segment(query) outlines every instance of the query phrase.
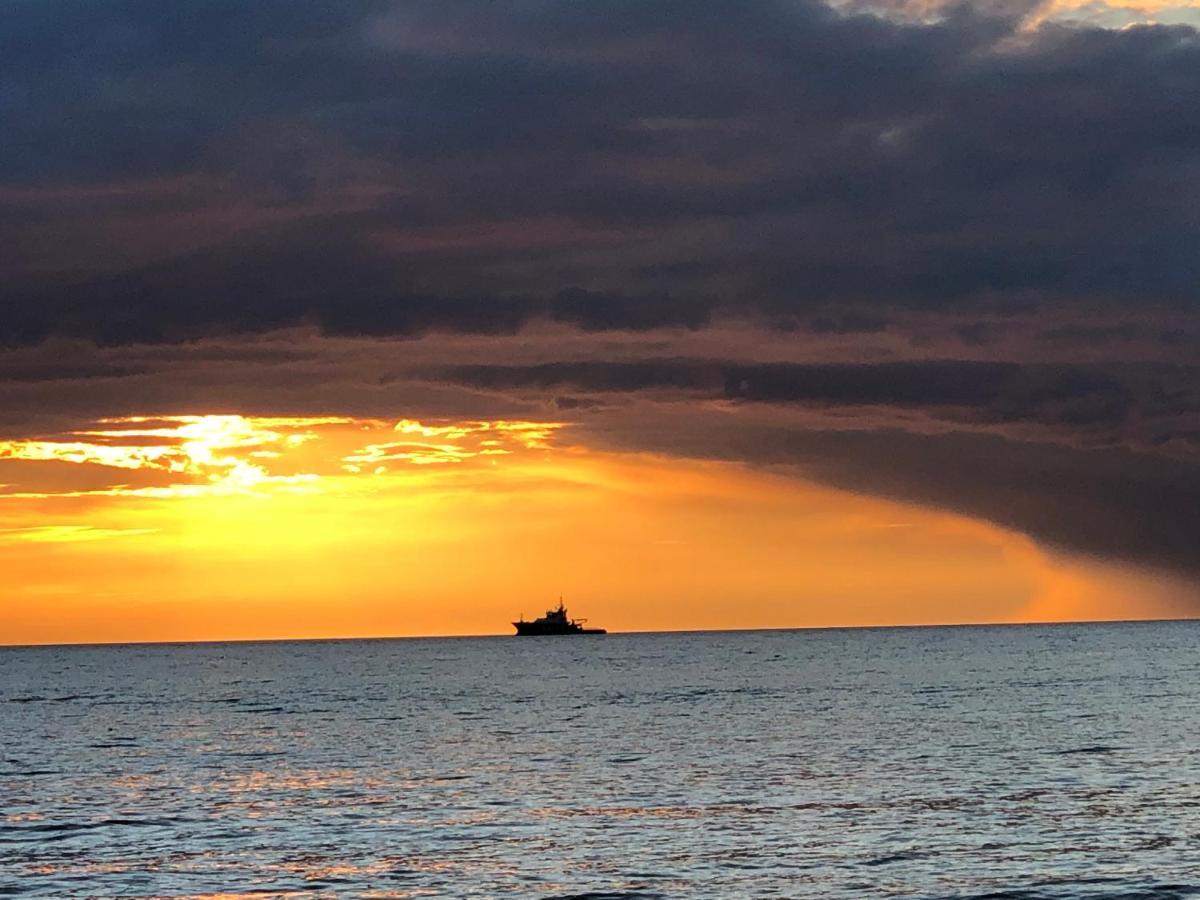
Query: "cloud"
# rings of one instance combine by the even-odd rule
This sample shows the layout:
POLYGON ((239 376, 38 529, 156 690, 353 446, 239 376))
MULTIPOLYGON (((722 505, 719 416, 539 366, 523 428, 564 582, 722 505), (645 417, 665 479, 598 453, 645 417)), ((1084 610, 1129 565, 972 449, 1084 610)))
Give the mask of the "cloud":
POLYGON ((865 428, 848 421, 841 429, 823 428, 815 423, 769 415, 675 414, 659 409, 604 424, 588 435, 622 447, 634 446, 670 454, 743 461, 774 467, 826 484, 864 494, 951 510, 1028 534, 1040 543, 1077 555, 1089 555, 1135 566, 1166 569, 1195 578, 1200 576, 1200 562, 1192 537, 1200 526, 1200 464, 1194 459, 1173 459, 1122 448, 1082 448, 1065 444, 1024 441, 955 429, 922 434, 900 428, 865 428))
POLYGON ((288 491, 321 490, 321 479, 363 475, 378 476, 406 467, 461 463, 548 449, 563 423, 497 420, 422 422, 405 418, 394 425, 378 419, 321 416, 164 415, 104 418, 69 432, 40 439, 0 440, 0 468, 9 483, 0 485, 0 501, 62 497, 145 497, 162 499, 288 491))
POLYGON ((486 390, 547 392, 568 389, 579 393, 639 395, 836 410, 879 424, 904 425, 913 410, 946 427, 984 429, 1025 437, 1087 445, 1120 444, 1159 449, 1170 440, 1184 439, 1180 450, 1194 455, 1199 449, 1179 426, 1195 427, 1200 409, 1200 373, 1172 366, 1127 367, 1075 366, 953 360, 931 360, 868 364, 741 363, 737 361, 670 358, 617 362, 598 360, 544 363, 530 366, 463 365, 429 373, 434 377, 486 390))
POLYGON ((23 528, 0 528, 0 539, 8 541, 19 540, 41 543, 66 543, 85 542, 137 536, 154 533, 154 529, 126 529, 99 528, 86 525, 47 525, 23 528))
POLYGON ((1200 444, 1196 439, 1200 399, 1195 372, 1185 375, 1186 394, 1170 390, 1173 368, 1146 371, 951 361, 865 365, 747 364, 709 360, 662 359, 623 363, 592 361, 528 366, 463 366, 439 374, 475 388, 549 397, 565 390, 609 401, 599 412, 580 411, 586 439, 619 447, 785 467, 802 477, 857 492, 948 509, 1017 530, 1065 551, 1200 576, 1200 562, 1190 537, 1200 525, 1200 444))
POLYGON ((64 2, 10 3, 0 47, 0 98, 9 126, 0 137, 0 234, 7 246, 0 341, 16 345, 61 332, 110 342, 166 340, 319 323, 332 332, 411 335, 433 327, 505 334, 545 316, 593 330, 707 325, 715 309, 815 315, 837 329, 845 302, 866 306, 859 322, 889 321, 897 307, 968 308, 1029 299, 1194 305, 1199 278, 1195 208, 1200 200, 1200 38, 1187 26, 1022 28, 1028 5, 959 5, 930 22, 839 13, 815 2, 608 4, 533 2, 481 10, 477 4, 360 2, 328 10, 296 10, 293 5, 203 3, 181 12, 142 2, 97 7, 64 2))

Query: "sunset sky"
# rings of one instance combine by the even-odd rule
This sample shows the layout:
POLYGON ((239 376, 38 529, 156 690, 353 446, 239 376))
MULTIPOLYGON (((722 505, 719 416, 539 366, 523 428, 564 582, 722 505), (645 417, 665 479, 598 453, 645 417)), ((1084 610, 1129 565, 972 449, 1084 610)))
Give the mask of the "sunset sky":
POLYGON ((0 39, 0 644, 65 642, 503 633, 563 598, 573 614, 614 631, 1190 617, 1200 612, 1200 4, 1178 0, 726 2, 363 0, 337 3, 12 0, 0 39))

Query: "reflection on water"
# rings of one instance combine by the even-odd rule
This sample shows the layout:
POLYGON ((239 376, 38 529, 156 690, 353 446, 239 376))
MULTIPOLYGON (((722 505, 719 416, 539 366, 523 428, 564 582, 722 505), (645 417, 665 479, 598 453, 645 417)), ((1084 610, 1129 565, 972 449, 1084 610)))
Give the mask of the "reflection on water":
POLYGON ((612 636, 599 640, 513 638, 0 650, 0 894, 49 897, 430 896, 652 897, 1177 898, 1200 895, 1200 699, 1196 623, 612 636))

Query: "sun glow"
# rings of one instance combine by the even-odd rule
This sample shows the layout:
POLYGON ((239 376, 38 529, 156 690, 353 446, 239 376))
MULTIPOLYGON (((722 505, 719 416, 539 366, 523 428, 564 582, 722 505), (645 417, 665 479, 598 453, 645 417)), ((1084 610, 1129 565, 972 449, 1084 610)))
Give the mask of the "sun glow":
POLYGON ((223 494, 276 488, 300 490, 334 474, 384 474, 397 463, 416 465, 458 463, 481 456, 507 456, 517 450, 545 449, 560 423, 544 422, 484 421, 427 424, 405 419, 394 425, 380 420, 339 417, 250 417, 238 415, 189 415, 181 416, 102 418, 95 425, 54 439, 0 440, 0 460, 65 463, 176 476, 165 485, 137 486, 123 482, 106 484, 91 491, 17 490, 0 491, 0 498, 90 494, 194 497, 207 493, 223 494), (440 439, 363 442, 364 436, 394 434, 440 439), (296 453, 309 442, 320 442, 323 448, 342 448, 319 456, 296 453), (302 459, 315 470, 296 471, 293 464, 302 459), (337 460, 339 472, 329 468, 337 460))
MULTIPOLYGON (((0 460, 59 462, 132 470, 150 470, 183 477, 178 487, 196 488, 197 484, 206 484, 216 491, 250 488, 273 479, 263 466, 250 462, 248 458, 277 458, 281 452, 274 447, 292 448, 314 438, 313 427, 346 424, 351 420, 336 418, 283 419, 245 417, 236 415, 105 418, 96 424, 115 427, 82 429, 61 439, 8 440, 0 442, 0 460)), ((179 490, 179 496, 196 496, 196 490, 179 490)), ((120 486, 109 486, 98 493, 110 493, 120 486)))
POLYGON ((836 625, 1068 618, 1089 607, 1105 617, 1169 614, 1169 595, 1129 576, 1124 593, 1113 593, 1112 570, 1054 557, 1020 535, 964 517, 818 487, 797 473, 761 472, 740 465, 590 449, 559 422, 386 420, 350 418, 170 415, 98 420, 79 430, 0 443, 0 566, 6 574, 6 595, 0 610, 0 643, 495 633, 516 615, 564 592, 577 610, 611 630, 836 625))

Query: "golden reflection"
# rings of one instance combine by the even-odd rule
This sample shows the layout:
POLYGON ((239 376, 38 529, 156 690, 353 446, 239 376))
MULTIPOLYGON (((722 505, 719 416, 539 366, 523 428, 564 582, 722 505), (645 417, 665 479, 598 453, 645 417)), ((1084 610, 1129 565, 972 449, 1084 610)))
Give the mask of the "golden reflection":
POLYGON ((4 820, 5 822, 13 824, 29 822, 41 821, 45 819, 43 814, 35 812, 24 812, 22 813, 12 813, 5 815, 4 820))
POLYGON ((225 793, 272 793, 284 791, 317 791, 348 787, 380 790, 386 787, 384 781, 366 777, 360 772, 349 770, 281 772, 258 771, 232 776, 231 780, 222 781, 219 786, 212 789, 225 793))
POLYGON ((384 874, 392 870, 394 865, 386 859, 373 862, 357 864, 344 863, 332 863, 324 858, 315 856, 309 859, 301 859, 275 863, 260 863, 256 866, 259 870, 299 876, 307 881, 316 881, 330 878, 363 877, 384 874))
POLYGON ((73 862, 57 864, 27 864, 24 871, 29 875, 39 876, 80 877, 120 874, 140 870, 144 864, 139 861, 127 861, 116 860, 107 862, 73 862))

